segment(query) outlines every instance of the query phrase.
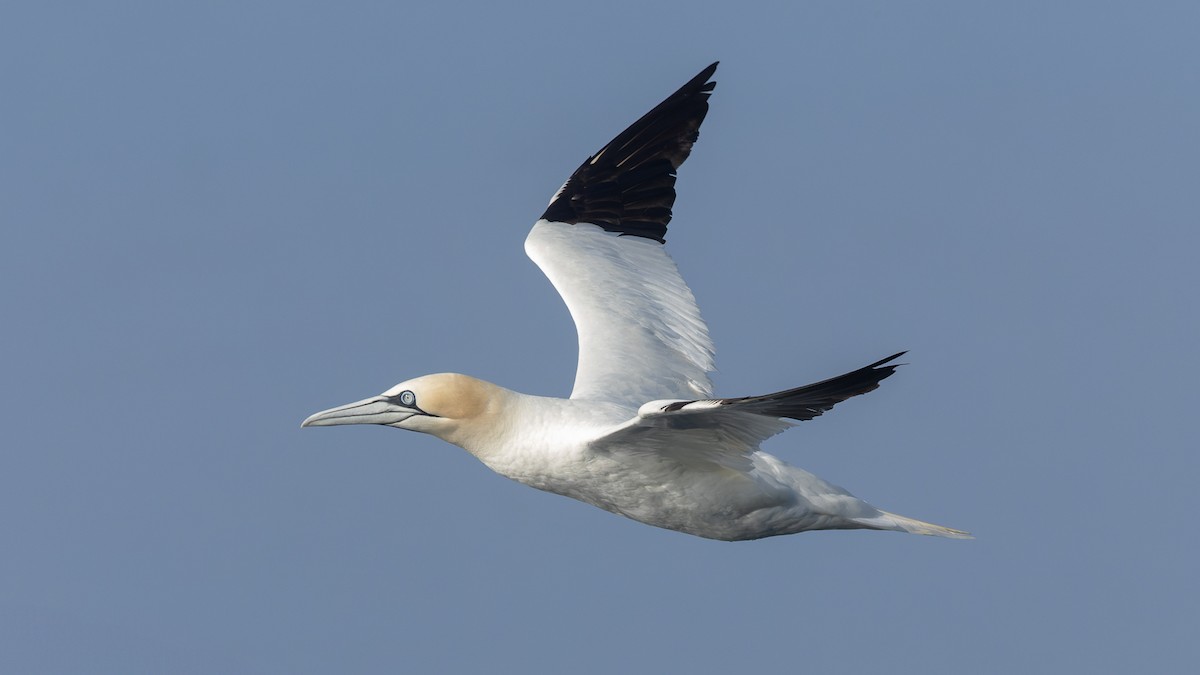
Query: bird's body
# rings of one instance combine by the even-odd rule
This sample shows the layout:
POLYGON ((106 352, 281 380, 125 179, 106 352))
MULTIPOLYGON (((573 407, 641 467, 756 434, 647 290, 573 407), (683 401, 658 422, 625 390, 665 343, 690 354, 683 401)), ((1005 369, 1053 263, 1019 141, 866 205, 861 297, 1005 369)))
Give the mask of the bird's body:
POLYGON ((381 395, 312 415, 304 426, 373 423, 429 433, 467 450, 495 472, 537 489, 567 496, 650 525, 715 539, 742 540, 820 529, 880 529, 963 538, 966 533, 884 512, 813 475, 760 450, 760 442, 792 426, 789 420, 810 420, 844 399, 869 391, 894 372, 896 355, 823 382, 762 396, 714 399, 708 373, 713 367, 713 348, 691 292, 661 245, 674 198, 675 171, 689 153, 707 109, 715 63, 587 160, 557 193, 526 239, 526 250, 560 292, 576 323, 580 344, 575 386, 570 399, 525 395, 465 375, 436 373, 403 382, 381 395))

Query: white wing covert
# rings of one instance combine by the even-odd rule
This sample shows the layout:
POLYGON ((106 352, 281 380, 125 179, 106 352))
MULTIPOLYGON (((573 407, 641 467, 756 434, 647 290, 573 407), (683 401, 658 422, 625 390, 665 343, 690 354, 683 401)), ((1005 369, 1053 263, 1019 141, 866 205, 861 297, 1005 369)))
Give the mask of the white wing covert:
POLYGON ((712 388, 707 373, 713 369, 713 346, 692 294, 662 246, 675 196, 676 170, 689 155, 709 106, 707 100, 716 83, 709 81, 716 68, 715 62, 610 142, 578 168, 557 193, 526 239, 526 252, 556 287, 573 317, 579 337, 579 362, 571 398, 615 402, 635 409, 652 399, 710 396, 712 388))
POLYGON ((593 225, 537 222, 526 241, 526 250, 562 296, 576 324, 580 355, 571 399, 611 401, 635 408, 652 399, 709 396, 713 388, 707 374, 713 367, 713 346, 692 294, 660 244, 643 238, 614 236, 593 225))
POLYGON ((707 410, 696 410, 664 412, 645 410, 653 405, 668 401, 657 401, 646 405, 635 418, 591 443, 592 450, 605 453, 630 453, 656 456, 683 466, 714 465, 745 473, 752 469, 752 457, 762 441, 789 428, 793 423, 783 419, 762 416, 737 410, 719 409, 714 400, 693 403, 713 403, 707 410))

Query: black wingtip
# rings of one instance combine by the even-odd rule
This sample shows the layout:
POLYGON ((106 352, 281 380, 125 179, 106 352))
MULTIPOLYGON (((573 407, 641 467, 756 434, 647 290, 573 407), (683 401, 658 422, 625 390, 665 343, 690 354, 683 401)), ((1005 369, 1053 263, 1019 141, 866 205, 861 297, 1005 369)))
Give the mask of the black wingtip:
MULTIPOLYGON (((903 356, 908 352, 904 350, 864 367, 863 370, 870 369, 875 369, 879 367, 903 356)), ((907 365, 906 363, 896 363, 886 366, 893 369, 900 366, 907 365)))
POLYGON ((571 176, 541 217, 552 222, 596 224, 608 231, 663 242, 675 198, 676 171, 689 155, 708 110, 708 99, 717 84, 711 79, 720 63, 714 62, 622 132, 581 165, 571 176))
POLYGON ((725 400, 734 405, 739 405, 753 412, 778 417, 785 417, 803 421, 813 419, 842 401, 877 389, 881 381, 891 376, 901 364, 890 363, 907 352, 902 351, 858 369, 823 381, 788 390, 765 395, 725 400))

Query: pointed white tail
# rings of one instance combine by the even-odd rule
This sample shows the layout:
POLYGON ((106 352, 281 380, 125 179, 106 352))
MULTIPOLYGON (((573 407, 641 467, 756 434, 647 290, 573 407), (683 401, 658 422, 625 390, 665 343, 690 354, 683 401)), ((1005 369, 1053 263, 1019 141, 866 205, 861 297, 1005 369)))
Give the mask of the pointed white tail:
POLYGON ((945 527, 880 510, 880 516, 868 518, 853 518, 854 521, 875 529, 901 531, 917 534, 960 539, 971 539, 975 538, 968 532, 945 527))

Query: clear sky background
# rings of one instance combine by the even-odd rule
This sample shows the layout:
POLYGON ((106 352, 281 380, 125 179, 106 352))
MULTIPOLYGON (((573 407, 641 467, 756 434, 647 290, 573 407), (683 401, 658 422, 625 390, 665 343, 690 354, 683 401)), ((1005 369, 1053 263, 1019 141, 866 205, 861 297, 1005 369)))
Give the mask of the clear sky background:
POLYGON ((1190 2, 521 3, 239 2, 6 2, 0 12, 0 637, 0 673, 767 672, 1195 672, 1199 626, 1196 526, 1200 145, 1200 5, 1190 2), (668 246, 697 297, 718 347, 718 394, 759 394, 832 376, 908 348, 907 365, 878 390, 771 441, 767 448, 888 510, 975 532, 975 542, 873 532, 819 532, 731 545, 652 528, 499 478, 464 452, 430 437, 379 427, 299 429, 302 418, 428 372, 461 371, 528 393, 566 396, 574 373, 575 330, 557 295, 521 250, 526 231, 574 166, 710 62, 722 60, 700 143, 681 172, 668 246))

